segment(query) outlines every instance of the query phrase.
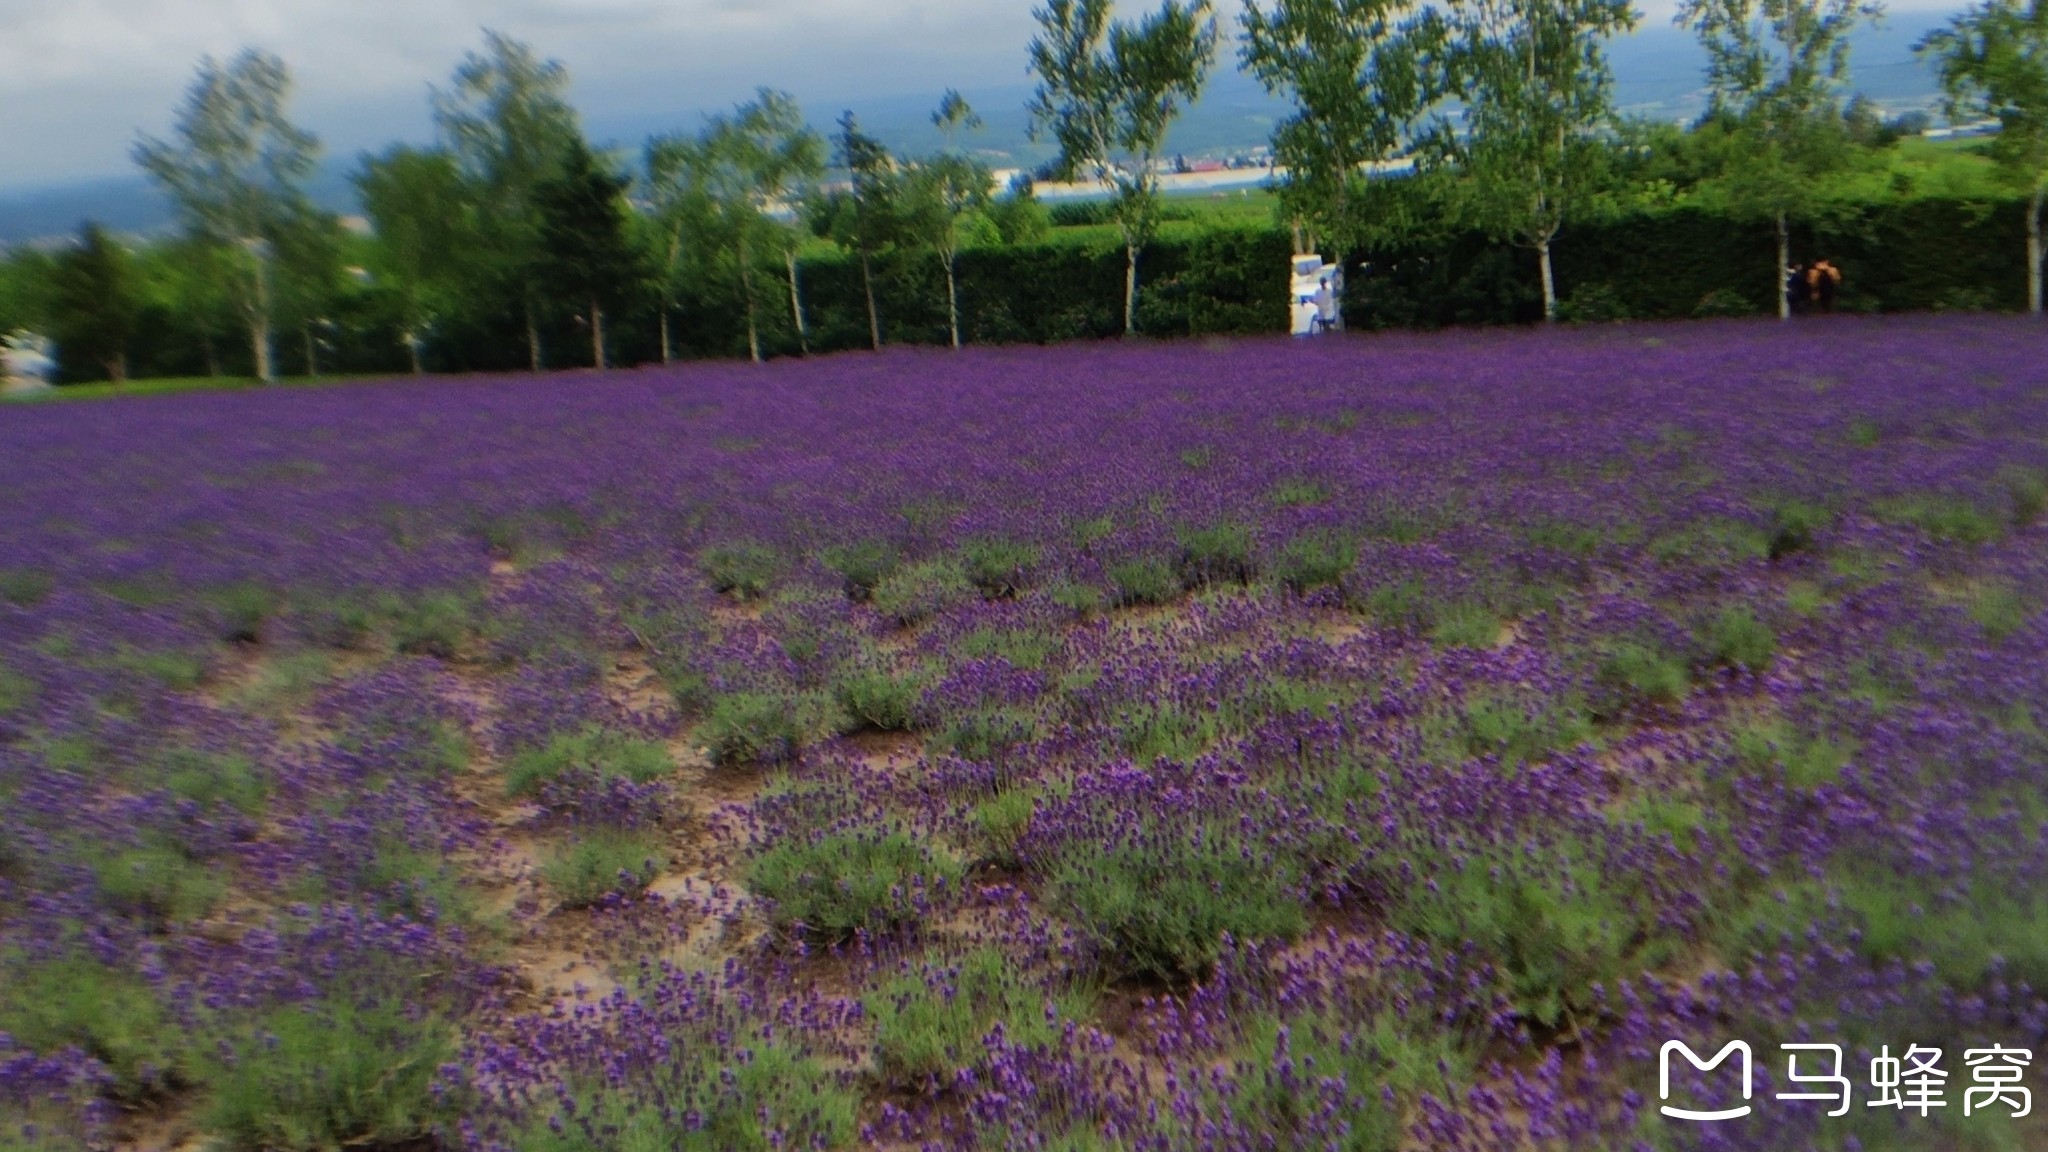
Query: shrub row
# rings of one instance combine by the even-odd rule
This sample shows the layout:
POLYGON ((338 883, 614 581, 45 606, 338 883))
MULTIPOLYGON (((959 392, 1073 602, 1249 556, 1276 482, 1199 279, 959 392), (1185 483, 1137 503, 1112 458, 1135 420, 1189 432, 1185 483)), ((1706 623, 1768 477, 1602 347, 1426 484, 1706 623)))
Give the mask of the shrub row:
MULTIPOLYGON (((1827 257, 1845 272, 1839 307, 1846 311, 2020 309, 2026 302, 2023 202, 1917 198, 1845 206, 1824 221, 1793 226, 1790 249, 1795 262, 1827 257)), ((1775 231, 1767 221, 1738 219, 1717 211, 1685 207, 1567 225, 1553 247, 1562 317, 1590 321, 1765 313, 1774 310, 1775 231)), ((1534 251, 1510 248, 1470 231, 1354 255, 1348 261, 1346 320, 1351 327, 1390 328, 1533 322, 1542 316, 1534 251)))

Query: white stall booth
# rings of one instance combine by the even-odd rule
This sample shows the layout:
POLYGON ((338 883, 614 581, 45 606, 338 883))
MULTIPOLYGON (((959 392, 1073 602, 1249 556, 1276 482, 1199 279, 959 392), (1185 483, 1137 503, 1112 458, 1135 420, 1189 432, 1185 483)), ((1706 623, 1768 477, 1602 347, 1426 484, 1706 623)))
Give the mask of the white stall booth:
POLYGON ((1343 276, 1341 265, 1327 262, 1317 253, 1298 253, 1290 258, 1290 332, 1296 336, 1307 336, 1342 329, 1341 311, 1343 276))

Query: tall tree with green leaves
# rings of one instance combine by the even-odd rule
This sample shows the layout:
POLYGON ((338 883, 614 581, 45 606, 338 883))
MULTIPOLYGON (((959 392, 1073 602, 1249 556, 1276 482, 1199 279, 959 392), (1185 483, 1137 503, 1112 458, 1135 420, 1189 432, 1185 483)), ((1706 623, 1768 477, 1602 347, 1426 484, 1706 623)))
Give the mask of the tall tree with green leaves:
POLYGON ((89 223, 82 228, 78 244, 58 256, 49 274, 48 305, 50 332, 67 375, 76 375, 79 364, 90 363, 117 384, 128 378, 128 346, 134 335, 142 305, 139 280, 131 253, 96 223, 89 223))
POLYGON ((724 232, 734 245, 747 324, 750 357, 757 362, 762 359, 754 275, 758 259, 771 247, 784 256, 793 322, 801 346, 807 350, 807 334, 794 252, 802 243, 802 228, 775 220, 770 213, 786 213, 800 219, 800 192, 823 172, 824 140, 805 126, 795 101, 785 93, 762 87, 754 100, 739 105, 733 113, 712 117, 700 139, 707 179, 705 186, 725 223, 724 232))
POLYGON ((1545 320, 1555 320, 1557 297, 1551 248, 1574 202, 1597 167, 1600 144, 1594 135, 1612 120, 1611 71, 1605 53, 1606 40, 1633 27, 1637 16, 1629 0, 1452 0, 1445 54, 1450 91, 1463 107, 1457 129, 1440 122, 1434 139, 1436 155, 1453 159, 1462 178, 1463 203, 1481 227, 1537 252, 1545 320))
POLYGON ((711 190, 713 160, 702 139, 667 134, 650 139, 644 154, 643 190, 650 207, 644 219, 659 314, 658 323, 661 356, 664 364, 674 360, 671 317, 677 305, 678 288, 686 276, 703 276, 708 256, 720 246, 720 211, 711 190))
POLYGON ((1135 332, 1139 255, 1157 230, 1159 197, 1158 170, 1168 129, 1183 107, 1199 98, 1215 53, 1218 32, 1210 0, 1163 0, 1159 9, 1135 24, 1110 19, 1114 0, 1050 0, 1034 13, 1042 31, 1030 44, 1030 68, 1039 80, 1030 108, 1032 138, 1051 137, 1059 149, 1057 166, 1064 176, 1084 175, 1112 189, 1114 214, 1127 255, 1123 329, 1135 332))
POLYGON ((1369 238, 1401 232, 1396 215, 1409 198, 1379 195, 1388 184, 1370 178, 1365 166, 1392 160, 1411 144, 1420 118, 1437 98, 1433 52, 1441 46, 1443 23, 1410 0, 1247 0, 1242 16, 1241 64, 1273 94, 1291 99, 1295 109, 1275 125, 1271 141, 1275 163, 1287 170, 1279 195, 1285 212, 1307 228, 1317 246, 1326 239, 1342 254, 1369 238))
POLYGON ((469 53, 454 72, 452 89, 433 94, 434 115, 445 145, 464 175, 479 187, 485 251, 493 258, 482 270, 510 291, 524 320, 531 371, 542 371, 544 357, 538 322, 544 287, 536 280, 542 241, 536 190, 555 174, 582 135, 576 114, 567 101, 568 74, 559 61, 539 59, 527 45, 487 29, 485 51, 469 53))
POLYGON ((279 226, 275 243, 277 275, 276 309, 279 326, 298 331, 305 376, 318 375, 318 349, 322 341, 320 333, 335 328, 334 314, 344 290, 346 237, 338 218, 333 213, 317 210, 308 204, 279 226))
POLYGON ((873 260, 893 239, 899 219, 898 203, 901 185, 895 164, 880 141, 862 131, 852 110, 841 116, 835 140, 838 162, 850 172, 851 190, 843 208, 830 227, 836 241, 856 252, 861 265, 872 349, 880 351, 883 341, 873 274, 873 260))
POLYGON ((908 218, 920 239, 936 253, 945 271, 951 347, 961 347, 957 281, 957 265, 965 220, 989 205, 994 185, 993 175, 988 166, 953 147, 958 132, 981 126, 980 118, 958 91, 948 90, 931 118, 947 144, 943 150, 912 168, 908 180, 908 218))
POLYGON ((533 192, 541 227, 539 262, 535 278, 583 309, 592 344, 592 365, 601 370, 608 366, 604 322, 607 308, 617 309, 629 301, 643 277, 639 254, 630 237, 625 192, 631 180, 609 168, 579 137, 570 143, 568 153, 557 172, 540 183, 533 192))
POLYGON ((1984 0, 1925 38, 1918 49, 1937 63, 1949 99, 1951 118, 1965 114, 1997 119, 2001 131, 1989 141, 1989 151, 2004 179, 2027 196, 2026 237, 2029 312, 2043 313, 2043 272, 2042 207, 2048 192, 2048 0, 1984 0))
MULTIPOLYGON (((739 297, 748 327, 748 356, 759 364, 763 354, 760 333, 760 296, 754 284, 764 253, 798 241, 786 239, 768 213, 794 190, 804 171, 823 167, 823 142, 806 132, 794 99, 764 87, 753 99, 709 120, 697 139, 706 192, 716 209, 720 235, 728 241, 739 272, 739 297)), ((791 309, 797 320, 797 334, 803 339, 803 307, 795 275, 791 275, 791 309)))
POLYGON ((739 107, 735 122, 741 133, 741 143, 755 174, 757 202, 769 236, 782 253, 794 329, 802 352, 808 354, 808 330, 802 298, 797 257, 808 231, 801 225, 805 202, 815 198, 824 170, 826 151, 825 139, 807 126, 796 101, 786 93, 765 88, 758 90, 755 100, 739 107))
POLYGON ((456 309, 463 298, 463 270, 481 246, 476 191, 462 175, 453 156, 443 149, 421 149, 400 145, 374 157, 366 156, 353 182, 374 236, 369 252, 373 287, 389 304, 414 374, 424 373, 423 347, 436 322, 456 309))
POLYGON ((176 119, 173 142, 145 136, 135 147, 135 159, 172 197, 193 236, 225 249, 230 257, 221 262, 230 279, 229 289, 247 326, 256 376, 266 382, 274 378, 271 343, 274 250, 281 231, 305 210, 304 182, 315 166, 318 140, 292 124, 285 113, 291 85, 288 69, 279 58, 251 48, 224 64, 206 57, 176 119))
POLYGON ((1853 153, 1839 113, 1839 88, 1848 71, 1848 35, 1861 22, 1882 14, 1874 0, 1681 0, 1675 19, 1696 32, 1708 53, 1708 76, 1713 102, 1708 115, 1729 115, 1736 125, 1737 142, 1723 178, 1734 206, 1775 223, 1778 245, 1773 287, 1781 319, 1789 319, 1790 223, 1814 211, 1829 176, 1853 160, 1853 153))

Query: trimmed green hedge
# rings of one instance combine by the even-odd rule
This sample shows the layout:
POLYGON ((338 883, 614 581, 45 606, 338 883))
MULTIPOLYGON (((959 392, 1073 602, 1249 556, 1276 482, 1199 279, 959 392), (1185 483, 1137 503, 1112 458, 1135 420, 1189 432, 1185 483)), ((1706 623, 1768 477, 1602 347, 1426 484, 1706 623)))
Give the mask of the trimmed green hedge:
MULTIPOLYGON (((1841 310, 2020 309, 2025 303, 2023 202, 1916 198, 1845 207, 1825 221, 1795 225, 1791 245, 1795 261, 1828 256, 1845 272, 1841 310)), ((1686 207, 1567 226, 1553 246, 1560 299, 1598 301, 1591 311, 1648 320, 1703 315, 1702 302, 1716 293, 1721 311, 1745 303, 1757 314, 1772 311, 1775 238, 1771 224, 1686 207)), ((1355 254, 1349 261, 1347 323, 1367 329, 1534 322, 1542 317, 1535 254, 1465 231, 1393 249, 1355 254)), ((1124 252, 1112 243, 1077 244, 1056 239, 1039 245, 963 251, 958 266, 963 338, 971 342, 1048 342, 1120 335, 1124 252)), ((1221 228, 1201 234, 1161 237, 1141 256, 1139 330, 1157 336, 1286 332, 1288 235, 1276 229, 1221 228)), ((874 266, 884 338, 887 343, 943 343, 946 339, 943 268, 929 252, 891 253, 874 266)), ((857 259, 810 259, 800 266, 814 351, 865 347, 868 325, 857 259)), ((771 347, 794 346, 794 333, 777 329, 771 347)), ((733 331, 725 350, 743 354, 744 337, 733 331)), ((763 315, 787 329, 787 307, 763 315)))
MULTIPOLYGON (((2016 310, 2025 306, 2024 203, 2018 200, 1994 202, 1922 198, 1849 207, 1826 221, 1792 228, 1792 252, 1795 262, 1826 256, 1844 271, 1842 311, 1901 311, 1955 308, 2016 310)), ((1693 207, 1569 225, 1552 247, 1560 300, 1605 294, 1634 319, 1691 318, 1710 293, 1733 293, 1760 314, 1774 309, 1775 234, 1769 222, 1737 220, 1693 207)), ((1346 321, 1354 327, 1383 328, 1531 322, 1542 316, 1535 254, 1467 233, 1404 247, 1358 254, 1349 263, 1346 321)))
MULTIPOLYGON (((1125 259, 1121 246, 1051 243, 962 251, 957 267, 963 340, 980 343, 1041 343, 1121 334, 1125 259)), ((1140 331, 1159 336, 1285 331, 1289 237, 1269 230, 1219 229, 1190 238, 1162 238, 1146 248, 1139 259, 1140 331)), ((944 268, 930 252, 897 252, 875 263, 877 298, 885 343, 944 343, 947 339, 944 268)), ((868 323, 859 262, 850 256, 807 260, 799 267, 814 351, 865 347, 868 342, 868 323)))

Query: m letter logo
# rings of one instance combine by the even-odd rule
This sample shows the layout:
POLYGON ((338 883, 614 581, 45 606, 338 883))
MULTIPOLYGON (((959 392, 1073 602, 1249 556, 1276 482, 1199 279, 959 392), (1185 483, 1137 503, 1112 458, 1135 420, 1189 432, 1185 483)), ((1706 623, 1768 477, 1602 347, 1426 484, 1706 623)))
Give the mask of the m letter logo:
MULTIPOLYGON (((1719 1067, 1733 1053, 1739 1052, 1741 1058, 1742 1096, 1745 1101, 1752 1097, 1752 1053, 1748 1043, 1741 1041, 1731 1041, 1710 1060, 1704 1061, 1683 1042, 1672 1040, 1665 1043, 1660 1052, 1659 1100, 1668 1100, 1670 1096, 1671 1057, 1674 1051, 1681 1053, 1698 1071, 1707 1072, 1719 1067)), ((1667 1117, 1698 1121, 1717 1121, 1739 1118, 1752 1112, 1749 1105, 1718 1111, 1700 1111, 1678 1108, 1665 1104, 1660 1107, 1660 1112, 1667 1117)))

